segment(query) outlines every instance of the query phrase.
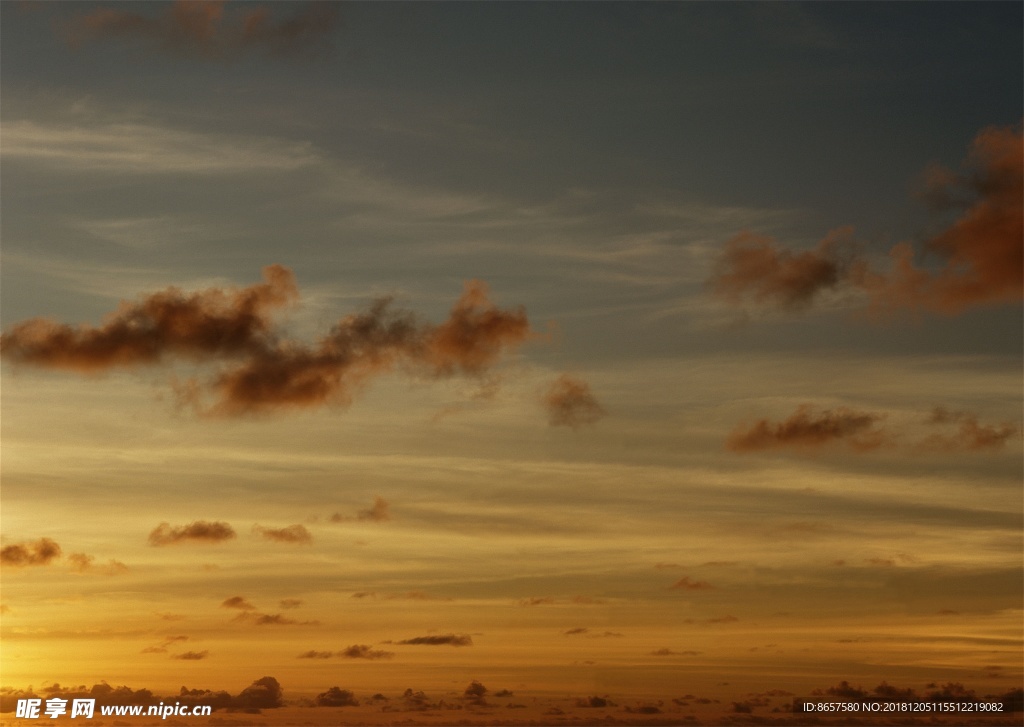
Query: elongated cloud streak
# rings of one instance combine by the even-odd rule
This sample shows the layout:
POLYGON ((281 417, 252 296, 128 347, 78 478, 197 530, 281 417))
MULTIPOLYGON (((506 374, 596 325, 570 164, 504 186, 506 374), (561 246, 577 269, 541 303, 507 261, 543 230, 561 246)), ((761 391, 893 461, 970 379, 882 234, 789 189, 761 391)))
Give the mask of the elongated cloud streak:
POLYGON ((854 449, 860 451, 874 449, 886 443, 885 435, 874 427, 882 419, 881 415, 854 411, 844 408, 815 412, 809 405, 802 405, 787 419, 775 424, 763 418, 748 428, 739 428, 729 436, 726 445, 729 450, 743 452, 779 448, 816 448, 831 443, 844 442, 854 449))
POLYGON ((61 547, 54 541, 45 537, 33 542, 25 542, 9 545, 0 549, 0 564, 17 567, 46 565, 61 555, 61 547))
MULTIPOLYGON (((410 312, 393 310, 390 300, 377 301, 368 311, 342 318, 330 333, 313 346, 280 338, 273 329, 270 313, 298 298, 292 271, 278 264, 263 268, 265 283, 238 290, 211 289, 186 296, 173 288, 121 306, 102 327, 73 327, 38 318, 18 324, 0 337, 0 355, 13 362, 83 372, 98 372, 118 367, 151 365, 175 358, 221 364, 221 369, 206 386, 194 379, 176 387, 180 399, 206 414, 237 415, 350 402, 355 390, 374 377, 401 366, 406 371, 440 377, 456 375, 479 376, 532 335, 525 311, 500 309, 489 300, 485 284, 470 280, 444 323, 434 325, 420 321, 410 312), (207 393, 215 400, 206 408, 202 400, 207 393)), ((368 519, 382 519, 387 509, 377 504, 367 514, 368 519)))
POLYGON ((235 538, 236 534, 233 528, 228 524, 223 522, 196 521, 187 525, 173 527, 165 522, 159 524, 150 534, 148 539, 151 546, 163 546, 187 542, 214 543, 235 538))
POLYGON ((549 423, 553 426, 568 426, 574 429, 586 424, 593 424, 603 417, 606 412, 591 392, 589 384, 581 380, 563 374, 550 385, 543 398, 543 402, 548 411, 549 423))
POLYGON ((266 7, 249 6, 244 13, 225 12, 225 3, 219 0, 176 0, 163 14, 156 16, 112 8, 101 8, 76 19, 67 30, 67 37, 72 46, 109 39, 132 40, 148 44, 165 53, 211 60, 228 59, 250 51, 257 51, 276 56, 294 56, 328 49, 330 37, 337 25, 337 7, 332 3, 307 3, 287 18, 275 20, 266 7))
POLYGON ((396 642, 401 645, 440 645, 463 646, 469 646, 473 645, 472 638, 468 635, 445 634, 447 635, 437 635, 417 637, 396 642))
POLYGON ((977 415, 967 412, 956 411, 952 412, 942 407, 936 407, 928 419, 929 424, 937 425, 956 424, 958 429, 952 434, 932 434, 918 444, 918 448, 925 451, 935 451, 939 452, 960 451, 976 452, 1000 450, 1019 430, 1017 426, 1009 422, 1003 422, 997 425, 983 424, 979 422, 977 415))

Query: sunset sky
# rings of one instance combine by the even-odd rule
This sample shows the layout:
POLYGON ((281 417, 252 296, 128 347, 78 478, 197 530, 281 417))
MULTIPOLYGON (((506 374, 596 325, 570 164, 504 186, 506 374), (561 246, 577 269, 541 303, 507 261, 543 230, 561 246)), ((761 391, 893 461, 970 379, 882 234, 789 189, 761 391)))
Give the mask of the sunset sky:
POLYGON ((353 692, 364 715, 418 709, 407 688, 509 722, 548 713, 689 715, 695 703, 755 715, 844 681, 869 691, 883 681, 921 693, 953 681, 988 696, 1022 687, 1022 143, 1024 6, 1019 3, 1 3, 2 205, 2 686, 11 694, 102 683, 176 695, 181 687, 236 693, 271 675, 292 707, 336 687, 353 692), (486 697, 463 692, 474 680, 487 687, 486 697))

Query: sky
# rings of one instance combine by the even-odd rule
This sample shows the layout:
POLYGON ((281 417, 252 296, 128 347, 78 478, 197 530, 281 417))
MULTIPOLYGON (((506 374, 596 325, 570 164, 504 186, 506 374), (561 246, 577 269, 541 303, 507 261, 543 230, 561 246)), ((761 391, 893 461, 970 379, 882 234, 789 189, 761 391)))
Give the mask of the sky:
POLYGON ((0 339, 2 426, 0 719, 11 721, 16 696, 83 693, 107 683, 126 699, 227 692, 220 707, 260 709, 270 724, 359 722, 704 721, 784 720, 795 699, 882 698, 888 685, 920 699, 1001 699, 1022 687, 1022 438, 1024 11, 1019 3, 432 3, 6 2, 0 5, 0 339))

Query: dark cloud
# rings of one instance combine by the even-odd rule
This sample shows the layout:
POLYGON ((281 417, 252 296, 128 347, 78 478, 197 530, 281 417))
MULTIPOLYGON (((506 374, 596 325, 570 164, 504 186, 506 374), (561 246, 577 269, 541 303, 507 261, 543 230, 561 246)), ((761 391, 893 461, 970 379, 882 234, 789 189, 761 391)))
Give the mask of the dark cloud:
POLYGON ((283 626, 296 625, 316 625, 320 622, 314 621, 300 621, 286 617, 281 614, 264 614, 244 612, 234 619, 243 621, 252 620, 254 624, 258 626, 271 625, 279 625, 283 626))
POLYGON ((1017 303, 1024 297, 1024 144, 1020 128, 990 128, 977 134, 961 174, 934 165, 927 171, 927 198, 945 214, 957 209, 957 217, 939 232, 916 242, 897 243, 889 252, 889 271, 879 272, 842 241, 852 233, 849 227, 831 233, 813 249, 796 253, 781 248, 774 239, 745 231, 726 244, 709 284, 713 292, 736 304, 746 297, 792 309, 807 307, 821 290, 842 285, 867 292, 871 311, 881 313, 908 310, 954 315, 973 307, 1017 303), (939 262, 923 267, 917 259, 929 257, 939 262))
POLYGON ((552 383, 545 393, 542 400, 547 409, 551 426, 568 426, 575 429, 583 425, 595 423, 603 417, 606 412, 591 392, 589 384, 579 379, 566 375, 562 375, 552 383))
POLYGON ((562 632, 566 635, 576 635, 588 633, 589 629, 585 627, 576 627, 562 632))
POLYGON ((85 44, 111 40, 136 42, 163 53, 206 60, 228 60, 250 52, 280 57, 293 57, 320 53, 330 49, 330 40, 338 24, 338 6, 332 3, 306 3, 285 18, 275 19, 268 7, 245 4, 244 8, 229 5, 219 0, 177 0, 158 16, 114 8, 100 8, 73 20, 65 29, 67 40, 75 48, 85 44))
MULTIPOLYGON (((102 327, 73 327, 38 318, 15 325, 0 337, 0 354, 12 362, 83 372, 98 372, 117 367, 149 365, 176 358, 222 364, 218 374, 205 384, 194 378, 174 386, 180 402, 205 415, 243 415, 350 402, 354 392, 372 378, 400 366, 410 372, 437 377, 456 375, 481 376, 505 354, 533 336, 524 310, 502 310, 489 301, 484 283, 470 280, 445 321, 439 325, 420 322, 412 313, 393 310, 389 300, 378 301, 369 311, 343 318, 314 346, 283 339, 272 329, 270 312, 298 298, 293 274, 281 265, 264 267, 265 283, 238 290, 212 289, 189 295, 170 289, 121 306, 102 327)), ((359 516, 380 520, 388 509, 376 505, 359 516)))
POLYGON ((587 698, 581 698, 576 701, 576 706, 584 708, 604 708, 617 706, 607 697, 592 696, 587 698))
POLYGON ((817 448, 830 443, 843 442, 856 451, 866 451, 880 447, 888 443, 886 436, 874 426, 882 419, 883 415, 854 411, 844 408, 816 412, 808 405, 802 405, 786 420, 776 424, 763 418, 747 429, 738 428, 729 437, 725 446, 732 451, 743 452, 777 448, 817 448))
POLYGON ((4 546, 0 551, 0 563, 6 566, 18 567, 47 565, 61 556, 61 547, 54 541, 45 537, 35 541, 28 541, 4 546))
POLYGON ((196 521, 187 525, 171 527, 168 522, 162 522, 149 534, 148 541, 151 546, 164 546, 187 542, 214 543, 232 539, 236 537, 236 533, 230 525, 224 522, 196 521))
POLYGON ((279 682, 273 677, 269 677, 258 679, 240 693, 235 699, 236 706, 243 708, 254 708, 258 709, 271 708, 277 708, 283 706, 283 693, 279 682))
POLYGON ((172 656, 171 658, 179 660, 202 660, 208 657, 209 652, 205 650, 200 652, 193 651, 189 651, 172 656))
POLYGON ((248 611, 255 610, 256 607, 241 596, 235 596, 229 598, 222 602, 221 607, 237 609, 248 611))
POLYGON ((306 527, 300 524, 295 524, 283 528, 277 529, 255 525, 252 531, 262 536, 265 539, 277 542, 293 544, 307 544, 311 543, 313 539, 311 534, 306 527))
POLYGON ((101 327, 80 326, 74 327, 44 319, 33 319, 16 325, 0 337, 0 353, 11 361, 44 367, 95 373, 113 368, 157 363, 171 357, 184 357, 196 360, 253 353, 271 345, 271 312, 297 299, 298 292, 292 272, 279 264, 263 268, 264 283, 237 290, 210 289, 187 295, 174 288, 153 294, 133 303, 123 302, 101 327))
POLYGON ((773 238, 744 232, 729 240, 717 264, 716 273, 709 282, 712 291, 734 303, 739 303, 747 294, 758 302, 771 302, 788 309, 798 309, 808 306, 820 290, 837 286, 843 274, 844 264, 840 261, 838 250, 843 240, 851 234, 851 228, 843 228, 829 233, 813 250, 794 253, 779 247, 773 238))
POLYGON ((444 635, 435 635, 416 637, 409 639, 396 642, 401 645, 440 645, 463 646, 471 646, 473 643, 471 636, 467 635, 446 634, 444 635))
POLYGON ((686 590, 706 590, 715 588, 711 584, 705 581, 696 581, 687 576, 682 578, 672 585, 669 589, 686 590))
POLYGON ((367 645, 352 645, 337 653, 337 655, 344 658, 376 660, 392 658, 395 653, 381 650, 375 650, 367 645))
POLYGON ((651 655, 660 657, 675 656, 693 656, 700 655, 702 652, 689 650, 685 651, 677 651, 667 648, 661 648, 650 652, 651 655))
POLYGON ((323 651, 309 650, 301 654, 296 658, 307 659, 328 659, 334 657, 334 652, 328 651, 323 651))
POLYGON ((325 692, 317 695, 316 700, 317 706, 332 707, 359 706, 359 702, 351 691, 334 686, 330 688, 325 692))

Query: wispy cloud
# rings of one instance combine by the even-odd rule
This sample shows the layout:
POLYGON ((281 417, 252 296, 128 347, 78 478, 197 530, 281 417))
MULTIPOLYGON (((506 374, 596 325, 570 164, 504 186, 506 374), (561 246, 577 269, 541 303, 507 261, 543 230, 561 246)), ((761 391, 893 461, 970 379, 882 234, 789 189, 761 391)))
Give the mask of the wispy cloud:
POLYGON ((47 165, 63 172, 104 172, 114 174, 136 174, 149 176, 160 174, 215 175, 260 172, 287 172, 319 163, 320 156, 312 144, 265 137, 230 136, 195 132, 139 122, 40 122, 29 120, 13 120, 5 123, 3 148, 0 155, 7 160, 24 160, 47 165))
POLYGON ((67 556, 71 569, 77 573, 92 573, 104 575, 117 575, 125 573, 130 570, 127 565, 117 560, 111 559, 105 564, 96 564, 96 557, 85 553, 72 553, 67 556))

